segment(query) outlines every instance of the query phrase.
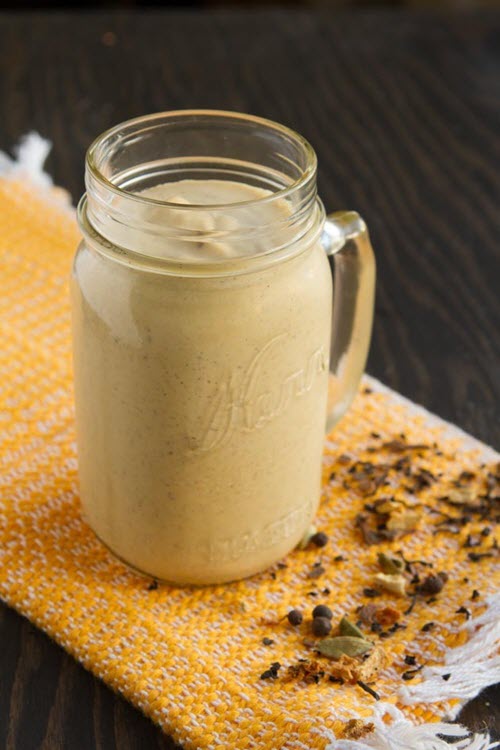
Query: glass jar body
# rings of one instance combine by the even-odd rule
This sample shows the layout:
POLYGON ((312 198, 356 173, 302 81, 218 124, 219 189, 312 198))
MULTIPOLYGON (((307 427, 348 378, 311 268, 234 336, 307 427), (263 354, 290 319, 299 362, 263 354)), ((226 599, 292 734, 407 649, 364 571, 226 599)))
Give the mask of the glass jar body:
POLYGON ((206 584, 243 578, 266 568, 297 545, 314 516, 320 497, 321 459, 325 425, 332 308, 332 281, 327 258, 315 231, 312 240, 304 238, 302 251, 266 267, 250 268, 236 275, 187 276, 167 273, 114 259, 95 244, 82 242, 75 258, 72 282, 75 391, 81 496, 84 515, 100 539, 116 554, 132 566, 159 579, 181 584, 206 584))

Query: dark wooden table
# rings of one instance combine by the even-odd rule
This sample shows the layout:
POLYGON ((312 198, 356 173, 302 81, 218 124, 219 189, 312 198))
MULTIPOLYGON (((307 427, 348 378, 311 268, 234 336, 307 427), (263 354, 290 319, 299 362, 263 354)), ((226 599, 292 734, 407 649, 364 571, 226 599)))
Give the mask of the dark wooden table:
MULTIPOLYGON (((55 143, 48 167, 58 183, 68 188, 76 201, 82 191, 84 152, 91 139, 116 122, 152 111, 190 107, 227 108, 267 116, 295 127, 311 141, 318 153, 320 190, 327 208, 357 208, 369 223, 379 268, 376 320, 368 371, 383 381, 493 445, 500 446, 500 14, 446 15, 387 11, 328 14, 288 12, 238 13, 222 11, 133 14, 0 14, 0 148, 10 148, 22 134, 34 128, 55 143)), ((0 747, 9 750, 137 750, 175 747, 146 719, 97 680, 24 619, 4 607, 0 609, 0 747)), ((490 726, 499 732, 500 692, 492 688, 466 708, 462 719, 472 727, 490 726)))

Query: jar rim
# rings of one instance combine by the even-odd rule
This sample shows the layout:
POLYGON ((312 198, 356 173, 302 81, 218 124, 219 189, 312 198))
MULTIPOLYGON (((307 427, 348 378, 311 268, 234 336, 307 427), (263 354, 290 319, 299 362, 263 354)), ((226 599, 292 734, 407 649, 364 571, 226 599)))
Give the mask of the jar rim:
POLYGON ((143 205, 155 205, 174 208, 182 211, 217 210, 230 207, 246 207, 264 204, 288 197, 295 192, 308 187, 311 182, 315 181, 317 169, 317 156, 311 144, 301 134, 289 127, 270 119, 235 111, 208 109, 185 109, 164 111, 129 119, 111 127, 96 137, 87 150, 85 159, 86 167, 94 179, 106 189, 117 195, 137 202, 143 205), (306 163, 299 176, 291 183, 274 191, 270 195, 235 203, 213 204, 181 204, 149 197, 125 189, 108 179, 98 166, 96 155, 98 150, 122 132, 147 123, 152 124, 164 120, 183 117, 218 118, 230 118, 274 129, 277 133, 289 138, 301 147, 306 157, 306 163))
POLYGON ((119 263, 151 272, 182 277, 194 277, 215 278, 244 275, 265 269, 300 255, 313 246, 322 236, 325 217, 325 209, 319 197, 315 201, 315 214, 313 225, 308 228, 306 242, 304 234, 281 248, 250 256, 237 256, 209 262, 191 262, 169 257, 160 257, 135 251, 111 241, 96 230, 88 218, 87 199, 85 193, 77 205, 77 220, 85 241, 108 258, 119 263))

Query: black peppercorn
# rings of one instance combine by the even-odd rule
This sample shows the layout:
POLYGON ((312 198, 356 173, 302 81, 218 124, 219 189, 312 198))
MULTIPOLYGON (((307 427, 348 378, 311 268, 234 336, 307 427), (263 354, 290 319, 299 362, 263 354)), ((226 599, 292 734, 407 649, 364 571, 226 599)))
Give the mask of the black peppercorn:
POLYGON ((441 575, 430 575, 425 578, 423 582, 417 586, 417 591, 422 594, 431 594, 431 595, 440 593, 443 588, 445 582, 441 575))
POLYGON ((325 547, 328 542, 328 537, 326 533, 322 532, 317 532, 312 536, 310 540, 312 544, 313 544, 317 547, 325 547))
POLYGON ((331 620, 333 616, 333 614, 329 607, 325 605, 317 605, 312 612, 312 618, 322 617, 331 620))
POLYGON ((332 627, 330 618, 325 617, 315 617, 312 622, 312 631, 315 636, 325 636, 329 634, 332 627))
POLYGON ((287 617, 290 624, 294 626, 297 626, 301 624, 303 620, 303 616, 301 612, 297 609, 293 609, 288 613, 287 617))

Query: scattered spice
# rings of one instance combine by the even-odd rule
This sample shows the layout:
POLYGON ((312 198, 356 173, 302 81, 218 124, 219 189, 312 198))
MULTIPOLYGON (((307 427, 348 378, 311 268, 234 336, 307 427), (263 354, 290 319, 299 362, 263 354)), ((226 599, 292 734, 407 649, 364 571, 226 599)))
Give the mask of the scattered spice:
POLYGON ((339 629, 341 636, 350 636, 363 639, 365 638, 364 635, 360 629, 345 616, 340 621, 339 629))
POLYGON ((416 588, 417 593, 426 595, 429 594, 433 595, 441 592, 449 577, 445 574, 440 573, 427 576, 422 583, 418 584, 416 588))
POLYGON ((311 569, 308 574, 308 577, 314 579, 321 577, 326 571, 326 569, 320 564, 316 563, 311 569))
POLYGON ((317 532, 311 536, 310 541, 313 544, 319 548, 325 547, 328 542, 329 538, 325 532, 317 532))
POLYGON ((357 685, 362 688, 362 689, 373 697, 376 701, 380 700, 380 697, 378 693, 367 684, 360 680, 357 680, 357 685))
POLYGON ((364 597, 365 596, 369 598, 374 598, 379 597, 381 593, 379 589, 377 589, 369 587, 365 587, 363 590, 364 597))
POLYGON ((269 646, 274 645, 275 641, 272 639, 268 637, 264 637, 262 640, 262 644, 266 646, 269 646))
POLYGON ((153 591, 158 589, 159 585, 157 580, 155 579, 153 579, 149 584, 147 587, 148 592, 149 591, 153 591))
POLYGON ((355 521, 356 526, 361 532, 364 542, 369 545, 376 544, 382 541, 394 539, 395 534, 390 534, 386 529, 378 528, 374 524, 365 514, 359 513, 355 521))
POLYGON ((493 554, 491 552, 477 553, 473 552, 469 552, 467 557, 471 560, 470 561, 475 563, 480 561, 481 559, 486 558, 493 557, 493 554))
POLYGON ((445 681, 448 681, 451 677, 451 673, 447 673, 442 675, 442 679, 445 681))
POLYGON ((375 677, 379 670, 388 665, 388 658, 385 651, 381 646, 378 645, 373 647, 370 653, 364 655, 362 660, 358 657, 352 657, 344 654, 338 660, 334 661, 329 670, 330 674, 329 679, 333 681, 350 684, 356 684, 358 680, 369 682, 375 677))
POLYGON ((406 665, 411 666, 416 666, 417 662, 416 661, 416 657, 413 655, 405 655, 404 661, 406 665))
POLYGON ((326 617, 318 616, 312 620, 312 631, 315 636, 319 637, 323 637, 329 634, 332 628, 331 618, 326 617))
POLYGON ((461 614, 465 615, 466 619, 469 620, 472 616, 470 611, 466 607, 462 605, 456 610, 456 614, 461 614))
POLYGON ((372 643, 361 638, 352 636, 338 636, 330 638, 326 638, 318 643, 317 647, 319 652, 323 655, 334 659, 338 659, 343 655, 352 657, 361 655, 367 652, 373 647, 372 643))
POLYGON ((346 465, 350 464, 352 459, 349 455, 345 454, 341 454, 337 459, 337 462, 342 465, 346 465))
POLYGON ((412 680, 418 673, 423 667, 423 665, 421 665, 414 669, 403 672, 401 676, 403 680, 408 681, 412 680))
POLYGON ((401 616, 401 614, 399 610, 392 607, 384 607, 377 609, 375 614, 376 620, 380 625, 386 627, 391 626, 398 622, 401 616))
POLYGON ((491 533, 491 527, 487 526, 483 528, 480 533, 482 537, 488 537, 491 533))
POLYGON ((474 589, 471 596, 471 600, 475 600, 481 597, 480 592, 476 589, 474 589))
POLYGON ((299 680, 304 682, 307 684, 317 684, 325 675, 324 668, 316 661, 300 660, 298 664, 290 665, 287 669, 286 674, 283 679, 284 682, 288 682, 292 680, 299 680))
POLYGON ((466 540, 463 545, 466 548, 471 548, 480 546, 482 542, 481 543, 481 539, 479 536, 475 536, 472 534, 468 534, 466 540))
POLYGON ((303 620, 303 616, 301 612, 297 609, 293 609, 288 612, 287 617, 289 623, 293 626, 297 626, 301 624, 303 620))
POLYGON ((422 515, 421 511, 406 509, 401 509, 392 514, 389 518, 386 525, 388 532, 395 532, 395 536, 401 536, 415 530, 417 527, 422 515))
POLYGON ((382 552, 379 552, 377 557, 379 565, 383 572, 387 574, 396 574, 400 573, 404 568, 404 561, 401 559, 392 557, 382 552))
POLYGON ((321 617, 326 618, 332 620, 333 614, 331 610, 328 606, 324 605, 317 605, 312 612, 312 617, 314 618, 321 617))
POLYGON ((476 476, 476 474, 475 473, 470 471, 466 470, 462 471, 458 478, 459 483, 460 482, 473 480, 476 476))
POLYGON ((421 469, 412 475, 409 483, 406 488, 410 492, 417 494, 422 491, 422 490, 432 486, 432 484, 436 482, 436 478, 428 469, 421 469))
POLYGON ((346 560, 348 558, 344 557, 341 553, 333 558, 334 562, 341 562, 346 560))
POLYGON ((260 679, 264 680, 271 679, 277 679, 279 670, 281 668, 281 664, 279 662, 275 662, 270 665, 270 667, 261 674, 260 679))
POLYGON ((375 576, 375 582, 385 589, 399 596, 404 596, 406 592, 406 588, 407 582, 403 575, 399 574, 391 575, 392 574, 377 573, 375 576))
POLYGON ((407 451, 421 451, 428 450, 430 446, 423 444, 410 444, 401 440, 393 440, 382 444, 382 448, 390 452, 397 453, 403 453, 407 451))
POLYGON ((436 623, 431 621, 423 625, 421 629, 424 632, 429 632, 435 628, 436 623))
POLYGON ((375 620, 377 611, 376 605, 369 603, 371 604, 364 605, 357 609, 357 613, 360 624, 368 625, 372 624, 375 620))
POLYGON ((404 611, 404 615, 407 616, 411 614, 415 606, 417 599, 417 595, 414 595, 410 604, 408 608, 404 611))
POLYGON ((372 722, 366 723, 359 719, 351 719, 344 725, 343 734, 343 738, 355 741, 363 738, 374 731, 374 726, 372 722))

